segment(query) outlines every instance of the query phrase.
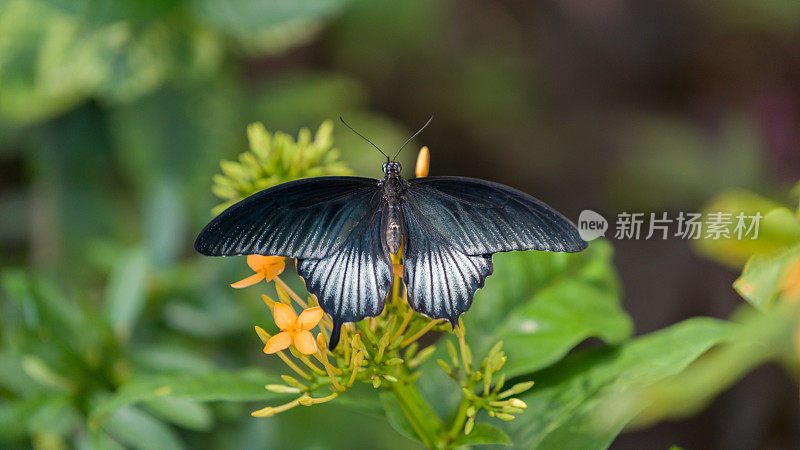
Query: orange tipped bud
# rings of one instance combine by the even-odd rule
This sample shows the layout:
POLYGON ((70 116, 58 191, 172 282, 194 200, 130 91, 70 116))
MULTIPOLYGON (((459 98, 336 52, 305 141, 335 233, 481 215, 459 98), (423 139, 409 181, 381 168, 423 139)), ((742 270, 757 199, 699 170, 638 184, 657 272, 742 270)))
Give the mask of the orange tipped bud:
POLYGON ((429 170, 430 155, 429 150, 427 146, 423 146, 419 151, 416 165, 415 174, 417 178, 427 177, 429 170))

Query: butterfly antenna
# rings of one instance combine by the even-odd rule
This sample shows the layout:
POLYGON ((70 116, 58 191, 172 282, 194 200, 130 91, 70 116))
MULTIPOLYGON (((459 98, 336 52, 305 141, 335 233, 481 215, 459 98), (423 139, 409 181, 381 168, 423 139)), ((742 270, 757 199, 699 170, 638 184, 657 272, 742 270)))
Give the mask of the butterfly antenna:
POLYGON ((386 154, 378 147, 371 141, 362 135, 345 122, 343 118, 339 116, 340 121, 348 128, 357 135, 369 143, 375 148, 389 160, 389 156, 386 154))
POLYGON ((431 123, 435 116, 435 114, 433 114, 423 126, 412 136, 403 144, 397 152, 392 159, 393 162, 399 154, 406 145, 418 135, 431 123))

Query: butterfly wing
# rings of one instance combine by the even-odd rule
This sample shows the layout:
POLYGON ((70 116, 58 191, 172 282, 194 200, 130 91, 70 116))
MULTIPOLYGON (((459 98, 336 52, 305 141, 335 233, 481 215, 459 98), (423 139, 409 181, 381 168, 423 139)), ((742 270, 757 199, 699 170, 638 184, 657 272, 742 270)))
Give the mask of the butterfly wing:
POLYGON ((531 250, 566 252, 577 252, 586 248, 587 243, 583 241, 574 225, 562 215, 544 203, 525 193, 501 184, 464 177, 427 177, 410 180, 406 196, 416 199, 416 213, 425 217, 431 226, 447 238, 448 242, 467 255, 479 255, 506 251, 531 250))
POLYGON ((474 293, 483 286, 485 278, 493 272, 492 255, 468 255, 454 246, 420 211, 420 203, 415 199, 407 196, 403 206, 404 212, 406 238, 404 242, 404 280, 408 293, 409 305, 416 311, 433 318, 446 318, 455 326, 460 315, 469 309, 474 293))
POLYGON ((307 289, 317 297, 324 311, 330 315, 333 321, 333 328, 330 339, 329 346, 332 350, 338 342, 341 325, 345 322, 356 322, 365 318, 379 315, 383 309, 385 299, 391 287, 393 276, 390 259, 381 239, 382 210, 380 193, 373 198, 369 213, 358 223, 338 250, 321 259, 298 259, 297 266, 298 274, 305 280, 307 289))
POLYGON ((288 182, 259 192, 233 205, 214 218, 202 231, 195 242, 195 248, 199 253, 210 256, 226 256, 252 254, 277 255, 290 257, 319 259, 337 251, 343 244, 360 221, 371 212, 373 198, 378 191, 377 180, 357 177, 319 177, 288 182))
POLYGON ((415 310, 434 318, 445 318, 455 325, 460 314, 469 309, 475 292, 483 286, 485 278, 492 273, 492 254, 496 252, 519 250, 534 250, 574 252, 584 249, 586 245, 573 225, 559 213, 531 196, 506 186, 481 180, 459 177, 429 177, 410 180, 405 196, 403 211, 405 219, 404 276, 410 305, 415 310))
POLYGON ((392 282, 391 262, 382 244, 380 229, 384 203, 376 179, 349 177, 320 177, 289 182, 257 193, 230 207, 210 222, 200 234, 195 243, 196 250, 204 255, 221 256, 252 254, 277 255, 297 258, 297 272, 304 280, 309 291, 317 297, 323 310, 332 317, 334 328, 330 341, 331 349, 337 344, 341 324, 377 315, 382 311, 385 299, 392 282))

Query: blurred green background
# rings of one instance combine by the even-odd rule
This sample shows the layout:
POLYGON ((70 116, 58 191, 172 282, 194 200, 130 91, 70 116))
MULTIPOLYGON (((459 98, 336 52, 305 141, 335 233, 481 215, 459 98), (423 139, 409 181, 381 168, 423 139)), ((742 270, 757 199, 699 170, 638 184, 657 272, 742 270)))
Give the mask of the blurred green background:
MULTIPOLYGON (((72 328, 98 359, 77 371, 80 383, 112 389, 132 375, 176 369, 201 372, 209 363, 232 369, 267 364, 251 331, 254 320, 269 321, 268 313, 251 296, 229 290, 226 283, 242 278, 244 261, 198 258, 190 245, 217 202, 209 190, 220 159, 231 159, 247 148, 246 126, 253 121, 292 134, 340 115, 384 149, 396 148, 435 111, 436 119, 415 144, 432 148, 431 174, 473 176, 509 184, 537 196, 574 219, 582 209, 594 209, 612 220, 621 211, 665 212, 696 211, 718 191, 739 186, 789 204, 786 192, 800 174, 800 3, 794 0, 669 1, 581 0, 520 1, 174 0, 0 0, 0 259, 7 291, 56 300, 64 330, 72 328), (110 318, 110 328, 90 325, 98 313, 110 318)), ((189 445, 219 448, 415 448, 380 419, 326 405, 263 421, 251 419, 241 404, 150 405, 165 417, 175 410, 190 411, 173 430, 132 408, 113 418, 135 437, 178 433, 189 445), (316 423, 320 432, 307 432, 307 423, 316 423)), ((697 257, 686 241, 615 241, 615 260, 625 289, 624 306, 633 318, 639 335, 696 315, 727 317, 741 301, 730 286, 738 273, 697 257)), ((754 371, 698 416, 622 435, 613 448, 665 448, 678 441, 687 448, 799 448, 797 386, 774 367, 754 371)), ((24 362, 28 373, 49 369, 33 359, 20 362, 8 356, 28 350, 25 341, 4 328, 7 351, 0 354, 0 395, 8 398, 32 388, 14 375, 24 362)), ((350 131, 336 125, 333 137, 342 157, 358 175, 379 177, 380 156, 350 131)), ((47 437, 92 406, 50 402, 35 415, 39 447, 58 446, 47 437)), ((40 339, 38 353, 56 352, 56 340, 40 339)), ((79 434, 69 445, 87 445, 97 437, 79 434)), ((40 321, 39 310, 28 310, 17 320, 40 321)), ((408 175, 416 150, 401 155, 408 175)), ((30 446, 21 431, 14 446, 30 446)))

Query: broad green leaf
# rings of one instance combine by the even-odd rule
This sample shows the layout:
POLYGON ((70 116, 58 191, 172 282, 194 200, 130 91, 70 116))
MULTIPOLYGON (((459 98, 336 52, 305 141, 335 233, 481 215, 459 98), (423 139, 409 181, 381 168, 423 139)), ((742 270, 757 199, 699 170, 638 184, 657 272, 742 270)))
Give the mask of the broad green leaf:
POLYGON ((180 190, 168 195, 175 195, 183 201, 182 208, 189 212, 201 202, 203 208, 207 208, 206 198, 196 193, 208 191, 210 175, 215 171, 220 155, 228 153, 239 145, 244 138, 236 104, 240 99, 241 94, 231 78, 223 74, 212 81, 193 81, 182 84, 180 88, 164 87, 131 103, 114 109, 111 114, 110 127, 117 155, 127 176, 136 184, 139 192, 150 193, 155 185, 170 184, 180 190))
POLYGON ((198 351, 182 348, 175 345, 162 344, 148 347, 144 347, 133 349, 129 357, 136 367, 149 372, 158 373, 180 372, 181 373, 205 373, 212 372, 215 368, 214 362, 202 356, 198 351))
POLYGON ((780 292, 792 264, 800 258, 800 244, 780 249, 768 254, 761 254, 751 257, 745 266, 741 276, 734 283, 734 287, 740 295, 755 307, 762 309, 769 307, 780 292))
POLYGON ((452 444, 453 447, 457 447, 492 444, 509 445, 513 444, 511 438, 503 431, 487 422, 477 423, 468 435, 460 435, 452 444))
POLYGON ((132 407, 124 407, 115 411, 103 425, 103 430, 127 447, 139 450, 175 450, 185 448, 177 434, 168 426, 142 411, 132 407))
POLYGON ((407 419, 400 405, 395 397, 390 392, 380 392, 380 400, 385 412, 386 418, 392 427, 401 434, 412 440, 420 440, 419 436, 407 419))
POLYGON ((126 340, 130 335, 134 325, 145 305, 147 280, 148 262, 146 253, 140 249, 133 249, 122 255, 112 270, 105 293, 105 311, 111 325, 118 337, 126 340))
POLYGON ((70 396, 54 395, 48 395, 40 405, 28 414, 25 418, 30 435, 44 434, 48 434, 60 436, 68 436, 72 431, 82 420, 81 414, 72 402, 73 400, 70 396))
POLYGON ((175 182, 165 179, 152 189, 149 195, 144 216, 145 240, 148 252, 154 265, 161 267, 166 267, 174 264, 184 246, 186 239, 186 213, 179 187, 175 182))
POLYGON ((276 0, 267 2, 255 0, 228 0, 223 8, 214 0, 202 0, 192 3, 194 10, 201 21, 209 24, 235 38, 247 48, 259 52, 276 53, 308 41, 316 34, 323 22, 338 13, 344 4, 341 0, 276 0))
POLYGON ((213 426, 214 418, 211 410, 205 405, 196 401, 173 397, 161 397, 143 403, 144 408, 149 412, 155 416, 170 423, 184 427, 192 430, 201 431, 207 431, 213 426))
POLYGON ((616 348, 581 351, 569 356, 558 364, 532 376, 537 385, 521 398, 528 404, 528 409, 505 427, 516 445, 521 448, 554 449, 605 449, 633 415, 598 417, 598 405, 630 389, 649 385, 680 372, 701 355, 712 347, 731 337, 731 327, 727 322, 706 318, 694 318, 654 333, 634 339, 616 348))
POLYGON ((97 404, 91 411, 90 422, 96 423, 104 420, 108 414, 122 407, 165 397, 173 397, 202 402, 217 401, 257 401, 269 400, 284 397, 263 389, 266 384, 282 383, 279 377, 270 375, 254 370, 235 372, 217 372, 205 374, 172 374, 137 377, 117 390, 113 395, 97 404))
POLYGON ((23 357, 17 354, 4 350, 0 355, 0 386, 4 389, 19 396, 23 396, 30 395, 41 390, 41 386, 27 375, 23 368, 23 357))
POLYGON ((596 336, 611 344, 619 343, 632 334, 632 322, 621 307, 618 282, 611 260, 613 251, 606 241, 593 241, 586 251, 576 254, 536 252, 520 252, 494 255, 495 272, 487 279, 485 288, 477 293, 471 310, 464 315, 468 339, 476 358, 481 357, 498 341, 504 341, 503 349, 509 356, 504 371, 511 377, 542 368, 560 359, 573 347, 586 338, 596 336))
POLYGON ((336 405, 368 415, 373 417, 377 417, 383 419, 386 415, 382 400, 379 396, 375 395, 375 389, 371 386, 359 383, 357 383, 347 389, 347 394, 338 396, 333 402, 336 405))
POLYGON ((783 302, 765 311, 759 311, 745 304, 734 315, 736 322, 730 339, 699 359, 684 371, 650 386, 636 388, 606 401, 604 407, 600 408, 601 414, 619 416, 642 410, 635 420, 636 428, 642 427, 666 418, 685 417, 702 409, 714 398, 756 367, 770 361, 796 361, 797 353, 795 338, 800 311, 795 303, 783 302))
POLYGON ((393 383, 391 392, 381 392, 380 398, 390 425, 402 435, 426 444, 434 444, 439 431, 443 426, 442 422, 436 414, 429 406, 430 399, 420 395, 416 389, 409 389, 401 383, 393 383), (410 411, 413 417, 424 417, 425 420, 414 423, 408 420, 404 411, 410 411))
POLYGON ((4 401, 0 403, 0 441, 4 441, 21 438, 27 435, 28 431, 26 425, 29 417, 47 401, 47 396, 41 395, 18 400, 4 401))

